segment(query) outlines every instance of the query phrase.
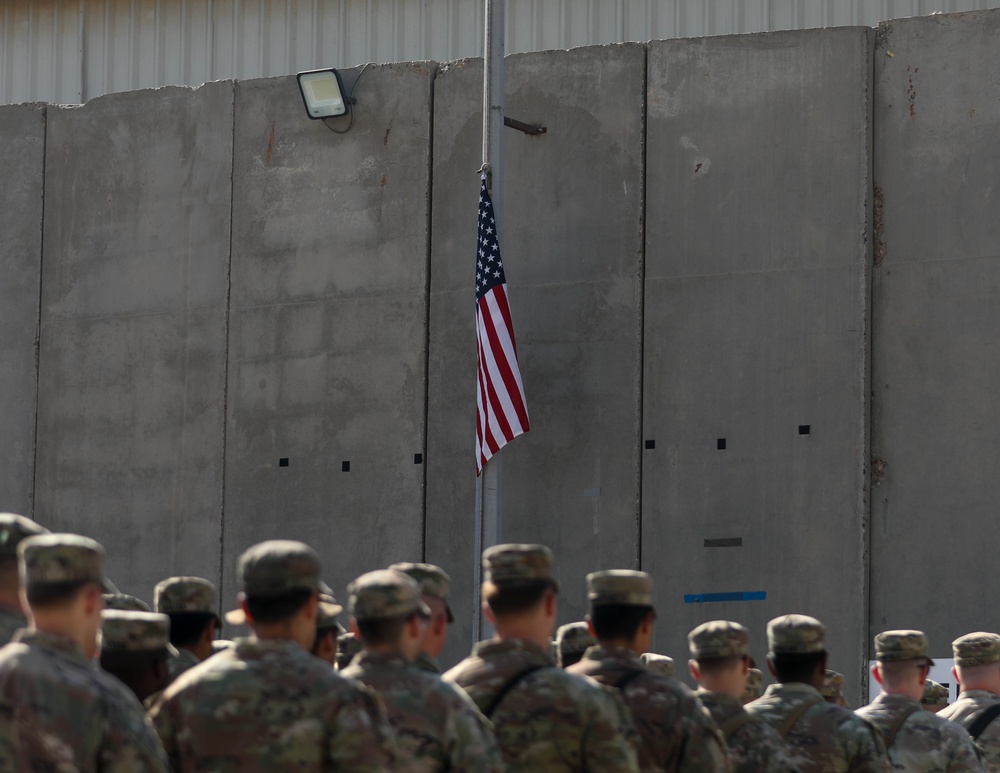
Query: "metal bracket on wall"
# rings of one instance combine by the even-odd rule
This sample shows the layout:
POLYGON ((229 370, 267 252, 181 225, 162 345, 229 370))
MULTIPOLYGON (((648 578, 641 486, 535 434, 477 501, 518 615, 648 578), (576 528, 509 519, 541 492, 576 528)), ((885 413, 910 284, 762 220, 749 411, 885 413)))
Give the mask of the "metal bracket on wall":
POLYGON ((547 133, 547 127, 532 125, 504 116, 504 125, 508 127, 513 128, 529 135, 538 135, 547 133))

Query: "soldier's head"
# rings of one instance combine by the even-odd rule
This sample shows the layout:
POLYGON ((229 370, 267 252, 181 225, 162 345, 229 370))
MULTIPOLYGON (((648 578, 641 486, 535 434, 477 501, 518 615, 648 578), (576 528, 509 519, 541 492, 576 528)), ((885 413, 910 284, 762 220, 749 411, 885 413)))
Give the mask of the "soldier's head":
POLYGON ((933 662, 929 656, 929 643, 924 633, 916 630, 892 630, 877 634, 874 639, 875 664, 872 668, 872 675, 881 687, 883 693, 904 695, 918 701, 921 699, 929 672, 933 662))
POLYGON ((1000 694, 1000 636, 994 633, 984 632, 975 632, 960 637, 952 643, 954 660, 953 675, 963 690, 985 690, 1000 694))
POLYGON ((824 682, 820 692, 826 702, 845 707, 849 707, 846 699, 843 694, 843 687, 845 682, 845 678, 842 674, 826 668, 824 675, 824 682))
MULTIPOLYGON (((319 593, 333 595, 331 590, 320 580, 321 566, 319 558, 313 549, 301 542, 286 540, 272 540, 257 544, 244 552, 238 561, 237 576, 240 587, 239 597, 241 615, 259 639, 281 639, 294 641, 308 651, 312 649, 316 637, 319 593)), ((236 615, 227 614, 226 621, 235 622, 236 615)))
POLYGON ((24 539, 18 547, 19 572, 24 604, 28 609, 33 627, 39 630, 68 636, 77 642, 87 657, 93 657, 96 651, 98 632, 100 628, 104 591, 112 589, 104 574, 104 551, 102 546, 94 540, 73 534, 45 534, 24 539))
POLYGON ((589 613, 587 617, 593 633, 602 646, 626 647, 638 655, 648 650, 652 640, 655 615, 653 607, 653 580, 648 573, 629 570, 607 570, 588 574, 586 579, 588 591, 589 613))
POLYGON ((750 668, 749 645, 749 630, 737 622, 718 620, 699 625, 688 634, 689 651, 691 656, 689 667, 693 678, 702 686, 711 691, 730 695, 735 698, 742 698, 750 668))
POLYGON ((337 670, 342 670, 348 666, 353 658, 361 651, 362 647, 361 640, 353 632, 347 632, 338 636, 337 665, 337 670))
POLYGON ((580 661, 586 650, 590 647, 596 645, 597 641, 593 635, 587 622, 574 622, 559 627, 556 632, 555 643, 555 648, 558 665, 562 668, 566 668, 580 661))
POLYGON ((326 594, 320 594, 318 602, 318 610, 316 640, 310 653, 333 666, 336 665, 338 652, 338 636, 346 632, 338 621, 337 616, 344 608, 337 603, 334 597, 326 594))
POLYGON ((745 705, 758 699, 763 695, 763 675, 761 670, 752 666, 749 671, 745 688, 740 701, 745 705))
POLYGON ((500 638, 521 638, 532 642, 547 650, 556 625, 558 584, 552 573, 553 557, 551 551, 542 545, 526 544, 504 544, 488 548, 482 555, 484 575, 482 591, 485 615, 493 623, 500 638))
POLYGON ((413 661, 420 652, 425 627, 431 616, 431 611, 421 599, 420 587, 413 578, 399 571, 389 569, 370 572, 359 577, 348 586, 348 603, 352 629, 360 639, 366 651, 400 656, 409 661, 413 661))
POLYGON ((168 657, 170 649, 169 638, 170 620, 166 615, 146 612, 105 610, 102 615, 102 639, 100 661, 101 668, 118 678, 132 690, 140 701, 152 694, 165 688, 169 682, 168 657))
POLYGON ((9 513, 0 513, 0 602, 14 608, 20 607, 19 598, 19 582, 17 548, 21 541, 28 537, 48 533, 48 531, 33 521, 20 515, 9 513))
POLYGON ((222 624, 218 614, 218 594, 214 585, 203 578, 182 576, 169 578, 158 583, 154 590, 154 608, 157 613, 166 614, 170 620, 170 643, 175 647, 191 651, 201 662, 212 655, 212 643, 222 624))
POLYGON ((927 679, 920 702, 923 709, 932 713, 937 713, 949 705, 949 692, 947 687, 931 679, 927 679))
POLYGON ((818 690, 822 688, 827 659, 825 647, 825 628, 817 619, 805 615, 789 614, 771 620, 766 628, 769 650, 767 658, 769 670, 781 683, 795 682, 809 684, 818 690))
POLYGON ((451 579, 444 570, 432 564, 418 563, 396 563, 388 568, 403 572, 415 580, 421 588, 422 599, 431 611, 431 618, 426 628, 422 645, 422 651, 433 657, 438 657, 443 650, 447 639, 448 625, 455 621, 449 602, 451 579))
POLYGON ((129 611, 144 612, 148 613, 152 611, 148 604, 136 597, 128 594, 120 593, 105 593, 103 596, 105 610, 129 611))

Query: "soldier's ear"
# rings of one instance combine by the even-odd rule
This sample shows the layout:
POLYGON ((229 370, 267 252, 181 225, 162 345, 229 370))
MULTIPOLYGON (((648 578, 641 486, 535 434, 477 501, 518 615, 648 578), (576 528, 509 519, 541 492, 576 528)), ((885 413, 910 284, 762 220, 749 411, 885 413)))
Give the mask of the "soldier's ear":
POLYGON ((700 670, 697 661, 693 659, 689 659, 688 663, 690 672, 693 678, 696 682, 700 680, 700 670))
POLYGON ((495 616, 492 610, 487 602, 483 602, 482 605, 483 614, 490 623, 491 625, 495 625, 496 621, 495 616))
POLYGON ((871 673, 873 677, 879 685, 883 685, 883 679, 881 671, 877 663, 871 666, 871 673))

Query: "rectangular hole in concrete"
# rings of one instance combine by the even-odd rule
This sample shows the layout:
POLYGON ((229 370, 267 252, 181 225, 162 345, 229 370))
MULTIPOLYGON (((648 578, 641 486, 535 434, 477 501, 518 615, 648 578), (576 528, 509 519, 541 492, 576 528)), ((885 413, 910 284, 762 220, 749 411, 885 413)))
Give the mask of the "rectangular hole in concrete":
POLYGON ((655 440, 646 440, 645 443, 645 449, 647 450, 651 450, 655 449, 655 440))
POLYGON ((422 455, 421 453, 417 453, 415 454, 414 455, 414 465, 418 465, 422 464, 422 455))
POLYGON ((798 425, 798 435, 809 435, 811 430, 810 425, 798 425))
POLYGON ((288 467, 289 465, 289 459, 287 458, 279 458, 279 467, 288 467))
POLYGON ((345 472, 349 472, 350 470, 350 461, 343 461, 342 464, 342 471, 345 472))
POLYGON ((726 450, 726 438, 717 438, 717 450, 726 450))
POLYGON ((734 538, 704 539, 704 547, 712 548, 735 547, 741 547, 743 543, 742 538, 738 537, 734 538))

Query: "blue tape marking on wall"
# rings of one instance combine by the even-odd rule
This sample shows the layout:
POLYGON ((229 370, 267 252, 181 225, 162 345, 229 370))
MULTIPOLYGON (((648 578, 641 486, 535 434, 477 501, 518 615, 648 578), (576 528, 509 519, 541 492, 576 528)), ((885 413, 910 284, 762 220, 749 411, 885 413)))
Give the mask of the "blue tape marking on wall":
POLYGON ((735 592, 717 593, 685 594, 684 601, 685 604, 735 601, 754 601, 766 599, 766 591, 755 591, 753 592, 735 592))

